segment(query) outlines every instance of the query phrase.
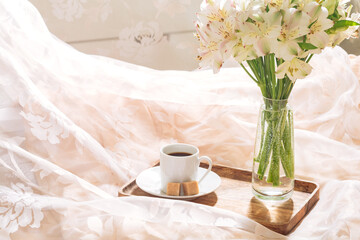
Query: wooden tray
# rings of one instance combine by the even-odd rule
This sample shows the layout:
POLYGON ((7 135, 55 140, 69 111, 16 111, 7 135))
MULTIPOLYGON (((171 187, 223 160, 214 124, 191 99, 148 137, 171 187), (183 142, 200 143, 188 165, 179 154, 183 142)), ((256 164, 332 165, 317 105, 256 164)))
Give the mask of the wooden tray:
MULTIPOLYGON (((274 231, 285 235, 290 233, 301 221, 312 208, 319 199, 319 187, 317 183, 295 179, 295 183, 294 192, 292 198, 284 202, 278 202, 261 201, 255 198, 252 193, 251 180, 251 171, 235 168, 219 165, 213 165, 212 170, 220 176, 222 181, 220 186, 216 191, 204 196, 198 198, 192 201, 196 203, 208 205, 233 211, 248 217, 274 231)), ((119 193, 119 196, 127 196, 131 195, 144 196, 153 196, 141 190, 137 185, 135 179, 123 186, 119 193)), ((201 163, 201 167, 207 168, 208 164, 201 163)))

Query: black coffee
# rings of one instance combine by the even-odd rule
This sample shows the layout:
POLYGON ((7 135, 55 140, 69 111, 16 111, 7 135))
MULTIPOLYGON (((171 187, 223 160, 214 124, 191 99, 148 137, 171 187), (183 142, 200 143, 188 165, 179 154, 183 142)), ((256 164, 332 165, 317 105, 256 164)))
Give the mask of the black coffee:
POLYGON ((180 156, 178 157, 183 156, 191 156, 192 154, 185 152, 173 152, 175 153, 170 153, 167 155, 174 156, 180 156))

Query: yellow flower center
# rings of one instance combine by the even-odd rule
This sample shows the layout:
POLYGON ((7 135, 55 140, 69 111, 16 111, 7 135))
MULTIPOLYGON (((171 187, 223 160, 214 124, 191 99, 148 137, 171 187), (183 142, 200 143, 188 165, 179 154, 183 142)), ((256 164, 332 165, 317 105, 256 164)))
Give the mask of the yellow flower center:
POLYGON ((272 7, 277 8, 282 6, 283 2, 283 0, 270 0, 268 3, 269 6, 272 7))
POLYGON ((295 67, 296 68, 290 67, 289 68, 289 73, 293 76, 294 76, 294 72, 297 72, 299 69, 295 67))
POLYGON ((221 35, 224 39, 228 39, 231 35, 231 32, 233 32, 233 24, 231 22, 227 21, 226 20, 225 25, 220 26, 219 29, 219 35, 221 35))
POLYGON ((220 9, 216 12, 211 12, 207 17, 209 21, 213 21, 224 22, 225 20, 228 16, 228 12, 226 10, 220 9))
POLYGON ((206 47, 211 51, 217 51, 218 49, 218 43, 214 41, 210 41, 208 46, 206 47))
POLYGON ((320 32, 322 28, 322 24, 320 22, 316 21, 310 28, 310 34, 313 34, 317 32, 320 32))

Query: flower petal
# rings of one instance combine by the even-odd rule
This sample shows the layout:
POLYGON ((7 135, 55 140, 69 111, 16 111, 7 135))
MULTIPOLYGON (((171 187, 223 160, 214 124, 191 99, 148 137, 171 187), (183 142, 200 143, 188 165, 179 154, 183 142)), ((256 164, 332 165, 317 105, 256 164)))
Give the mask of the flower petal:
POLYGON ((290 62, 285 62, 283 63, 277 67, 276 77, 280 79, 284 78, 290 65, 290 62))
POLYGON ((309 64, 297 58, 293 58, 290 62, 285 62, 278 67, 277 72, 276 74, 278 78, 283 78, 285 72, 288 77, 289 77, 291 81, 295 82, 298 79, 302 79, 306 77, 311 72, 312 68, 309 64))
POLYGON ((339 1, 340 0, 325 0, 322 4, 322 6, 326 7, 329 13, 327 14, 331 15, 333 14, 337 5, 339 1))
POLYGON ((305 5, 303 11, 311 18, 311 22, 315 21, 320 15, 322 11, 321 10, 321 4, 320 6, 317 2, 313 1, 305 5))
POLYGON ((43 219, 44 218, 44 214, 42 213, 40 208, 36 207, 33 207, 33 223, 29 226, 32 228, 38 228, 40 227, 40 223, 43 219))
POLYGON ((329 38, 328 34, 323 31, 322 32, 318 32, 313 34, 308 35, 308 41, 315 46, 322 49, 326 47, 327 46, 329 42, 329 38))
POLYGON ((269 39, 263 38, 259 40, 258 40, 254 46, 255 49, 258 56, 265 56, 265 55, 270 53, 272 49, 272 44, 274 41, 273 39, 269 39))
POLYGON ((298 56, 301 51, 301 49, 298 44, 297 41, 291 40, 292 41, 278 42, 275 50, 274 51, 275 54, 277 58, 281 58, 285 60, 285 61, 289 61, 293 59, 294 57, 298 56))
POLYGON ((25 207, 23 212, 20 217, 19 215, 18 222, 21 227, 24 227, 28 225, 32 222, 32 213, 31 208, 27 207, 25 207))

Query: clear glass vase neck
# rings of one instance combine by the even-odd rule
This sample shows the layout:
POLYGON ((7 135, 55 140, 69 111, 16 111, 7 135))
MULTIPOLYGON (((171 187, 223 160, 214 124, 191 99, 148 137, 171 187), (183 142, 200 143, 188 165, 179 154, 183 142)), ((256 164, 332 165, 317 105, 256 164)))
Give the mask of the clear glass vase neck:
POLYGON ((262 107, 266 110, 281 110, 287 107, 288 101, 288 99, 274 99, 263 97, 264 105, 263 103, 264 107, 262 107))

